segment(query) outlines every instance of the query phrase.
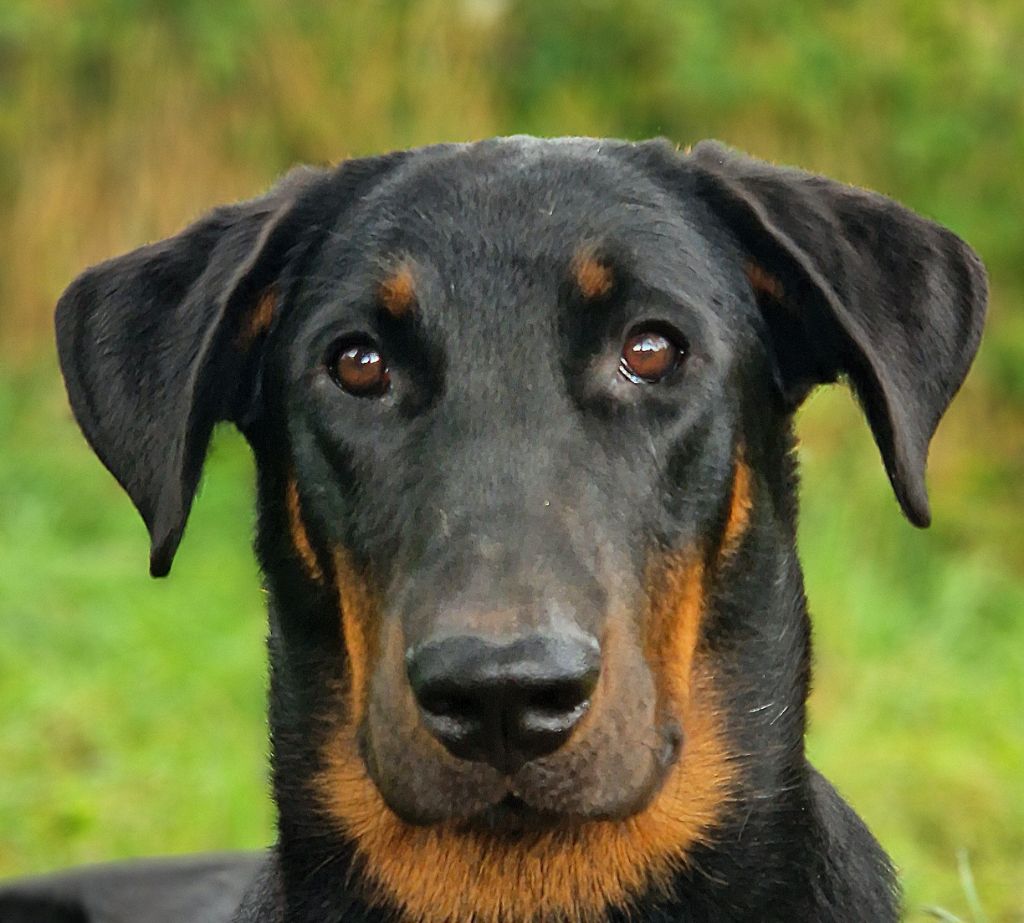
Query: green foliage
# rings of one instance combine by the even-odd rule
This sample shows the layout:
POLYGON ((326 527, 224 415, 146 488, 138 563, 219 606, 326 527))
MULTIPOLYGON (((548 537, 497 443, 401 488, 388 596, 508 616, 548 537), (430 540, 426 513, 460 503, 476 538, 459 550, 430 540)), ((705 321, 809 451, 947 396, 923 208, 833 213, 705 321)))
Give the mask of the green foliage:
POLYGON ((183 851, 223 844, 258 846, 268 843, 271 813, 266 786, 263 647, 264 619, 258 572, 248 548, 252 527, 250 503, 251 464, 236 443, 214 454, 210 484, 198 504, 180 574, 160 584, 146 578, 146 531, 114 481, 90 457, 52 381, 57 371, 48 367, 45 374, 4 380, 0 386, 0 428, 6 444, 0 459, 0 637, 0 767, 0 874, 144 852, 183 851))
POLYGON ((1018 884, 1024 879, 1024 792, 1020 780, 1024 757, 1024 735, 1019 717, 1024 698, 1024 583, 990 536, 972 526, 970 510, 960 514, 955 491, 932 479, 934 526, 925 533, 912 528, 900 517, 866 428, 852 401, 836 390, 815 395, 802 416, 804 479, 800 542, 816 636, 815 692, 812 700, 809 754, 862 814, 899 866, 911 911, 934 903, 973 921, 957 862, 958 851, 967 851, 977 879, 977 892, 995 920, 1016 921, 1023 908, 1018 884))
POLYGON ((139 853, 263 844, 272 830, 264 776, 262 603, 251 553, 250 464, 237 436, 222 434, 173 577, 158 585, 145 578, 146 537, 129 504, 86 449, 64 408, 50 354, 52 303, 82 266, 173 231, 214 203, 254 194, 295 161, 322 161, 396 147, 501 133, 667 135, 682 144, 713 135, 768 159, 795 163, 886 192, 956 229, 982 253, 992 272, 994 308, 977 367, 941 431, 930 458, 936 528, 919 534, 901 521, 860 416, 839 393, 814 398, 804 416, 806 488, 801 535, 818 638, 811 753, 866 817, 902 868, 911 920, 933 915, 994 923, 1023 919, 1024 610, 1024 421, 1024 225, 1019 209, 1024 197, 1024 6, 1017 0, 841 0, 835 2, 708 0, 581 0, 567 5, 535 0, 83 0, 70 3, 6 0, 0 7, 0 339, 0 536, 0 874, 139 853))

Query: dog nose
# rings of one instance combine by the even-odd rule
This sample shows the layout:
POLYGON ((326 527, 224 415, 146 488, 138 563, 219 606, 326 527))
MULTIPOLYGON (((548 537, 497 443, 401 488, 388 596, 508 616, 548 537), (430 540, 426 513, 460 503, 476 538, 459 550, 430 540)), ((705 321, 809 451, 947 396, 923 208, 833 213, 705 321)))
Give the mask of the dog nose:
POLYGON ((526 762, 554 751, 564 744, 586 711, 600 671, 600 650, 597 640, 588 636, 545 636, 533 635, 508 643, 496 643, 471 636, 456 636, 428 642, 407 654, 407 673, 427 728, 457 758, 488 763, 509 775, 526 762))

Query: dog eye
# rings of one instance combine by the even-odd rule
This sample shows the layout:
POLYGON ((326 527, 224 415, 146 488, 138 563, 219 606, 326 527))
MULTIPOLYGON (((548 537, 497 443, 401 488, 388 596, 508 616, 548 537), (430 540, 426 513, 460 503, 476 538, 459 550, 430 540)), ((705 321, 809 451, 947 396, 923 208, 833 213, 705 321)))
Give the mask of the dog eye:
POLYGON ((662 332, 647 329, 634 332, 625 342, 620 357, 619 371, 626 379, 636 384, 646 383, 651 384, 661 381, 674 371, 683 359, 685 350, 662 332))
POLYGON ((390 373, 385 361, 377 347, 370 341, 344 341, 332 353, 328 363, 328 368, 333 379, 343 389, 354 396, 365 397, 378 397, 386 393, 390 385, 390 373))

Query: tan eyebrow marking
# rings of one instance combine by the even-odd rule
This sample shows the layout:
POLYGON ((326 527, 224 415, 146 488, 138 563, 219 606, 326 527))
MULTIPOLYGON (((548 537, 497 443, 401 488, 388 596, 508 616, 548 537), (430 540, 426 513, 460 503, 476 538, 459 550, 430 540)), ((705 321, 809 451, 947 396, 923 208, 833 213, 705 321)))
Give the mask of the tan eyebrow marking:
POLYGON ((579 291, 586 300, 593 300, 606 296, 611 290, 615 281, 614 273, 610 265, 597 257, 591 251, 580 251, 573 262, 573 270, 574 280, 579 291))
POLYGON ((416 301, 415 284, 412 271, 408 263, 403 263, 389 275, 379 284, 377 293, 380 304, 388 313, 397 318, 406 315, 414 306, 416 301))
POLYGON ((756 294, 765 295, 777 301, 782 301, 785 293, 784 288, 780 280, 769 273, 756 263, 750 262, 745 267, 745 273, 756 294))

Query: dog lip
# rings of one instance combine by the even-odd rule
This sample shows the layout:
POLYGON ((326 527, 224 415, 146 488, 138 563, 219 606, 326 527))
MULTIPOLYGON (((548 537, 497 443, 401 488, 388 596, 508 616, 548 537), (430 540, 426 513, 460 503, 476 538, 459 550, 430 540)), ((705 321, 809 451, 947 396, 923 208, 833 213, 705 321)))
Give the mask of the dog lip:
MULTIPOLYGON (((575 804, 566 810, 557 804, 544 805, 541 791, 531 792, 530 781, 519 774, 505 775, 501 781, 495 773, 489 793, 480 791, 477 797, 463 801, 461 811, 443 810, 427 810, 384 796, 390 808, 400 819, 414 826, 452 825, 460 833, 515 839, 541 834, 547 831, 573 829, 592 822, 624 822, 644 810, 657 795, 666 781, 672 766, 683 757, 685 735, 677 722, 671 719, 662 721, 650 780, 633 797, 617 804, 604 806, 575 804)), ((374 778, 375 762, 372 757, 372 747, 367 747, 367 767, 374 778)))
POLYGON ((685 740, 685 735, 678 722, 673 719, 665 722, 662 728, 662 750, 659 756, 659 762, 663 770, 666 771, 679 760, 682 753, 685 740))
POLYGON ((579 821, 569 815, 545 811, 535 808, 524 799, 510 791, 506 796, 492 805, 467 819, 461 825, 467 832, 488 834, 494 836, 517 837, 565 826, 579 821))

